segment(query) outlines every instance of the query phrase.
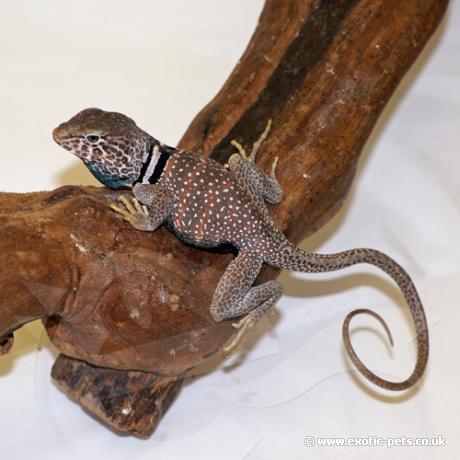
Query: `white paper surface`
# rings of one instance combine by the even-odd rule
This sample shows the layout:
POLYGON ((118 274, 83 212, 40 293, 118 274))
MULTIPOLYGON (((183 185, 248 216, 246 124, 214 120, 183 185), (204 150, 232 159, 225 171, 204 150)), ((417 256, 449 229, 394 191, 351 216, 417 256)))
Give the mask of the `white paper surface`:
MULTIPOLYGON (((426 307, 431 336, 431 357, 421 388, 404 395, 388 394, 362 382, 345 358, 341 341, 341 324, 346 314, 355 307, 373 307, 385 317, 393 332, 396 347, 390 352, 375 321, 357 318, 353 341, 361 357, 372 369, 389 378, 405 378, 413 367, 415 352, 412 326, 395 286, 376 269, 361 267, 326 275, 283 274, 284 295, 275 316, 262 322, 255 336, 259 338, 242 365, 210 372, 212 362, 196 369, 153 436, 145 441, 115 435, 69 400, 51 382, 49 371, 57 353, 36 322, 17 332, 13 353, 0 358, 0 454, 2 459, 211 459, 396 458, 413 459, 455 458, 460 445, 460 361, 457 356, 460 319, 460 162, 459 147, 460 115, 460 4, 453 1, 446 19, 392 99, 365 148, 352 191, 340 213, 315 236, 302 244, 304 248, 328 253, 359 246, 379 248, 398 260, 411 273, 426 307), (448 447, 318 447, 318 437, 376 438, 431 437, 444 436, 448 447), (306 447, 303 439, 312 439, 316 446, 306 447)), ((260 0, 91 1, 65 2, 55 0, 29 1, 3 0, 0 6, 0 190, 21 192, 48 189, 67 184, 96 184, 82 164, 51 141, 51 128, 89 105, 124 112, 161 140, 174 146, 193 117, 219 89, 247 44, 264 1, 260 0)))

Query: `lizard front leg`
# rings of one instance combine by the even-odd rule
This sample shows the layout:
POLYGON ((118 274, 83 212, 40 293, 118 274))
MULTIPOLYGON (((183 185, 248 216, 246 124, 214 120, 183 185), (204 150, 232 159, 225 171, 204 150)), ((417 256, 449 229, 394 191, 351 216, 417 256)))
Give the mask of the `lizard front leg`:
POLYGON ((224 355, 229 356, 236 350, 242 338, 256 322, 260 319, 264 312, 275 306, 282 294, 281 285, 275 281, 269 281, 260 285, 252 286, 261 268, 263 261, 257 254, 250 252, 241 252, 229 265, 219 282, 213 296, 210 313, 215 321, 221 321, 225 319, 234 318, 246 314, 239 322, 232 325, 240 331, 223 347, 224 355))
POLYGON ((136 184, 133 189, 134 196, 130 200, 125 196, 121 195, 116 203, 111 204, 111 208, 117 212, 136 229, 144 231, 153 231, 157 229, 171 213, 174 203, 174 195, 164 188, 158 185, 150 185, 136 184))

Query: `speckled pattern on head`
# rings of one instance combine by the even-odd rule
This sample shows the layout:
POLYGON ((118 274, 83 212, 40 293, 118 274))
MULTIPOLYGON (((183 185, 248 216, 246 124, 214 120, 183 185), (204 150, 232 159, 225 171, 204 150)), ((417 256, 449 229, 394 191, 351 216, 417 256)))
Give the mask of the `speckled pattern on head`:
POLYGON ((134 197, 131 201, 122 196, 111 207, 138 230, 153 231, 164 222, 182 241, 202 247, 233 245, 238 254, 228 267, 217 286, 210 307, 211 316, 216 321, 243 316, 234 326, 240 330, 223 350, 227 355, 234 351, 241 339, 266 311, 275 306, 282 293, 280 284, 273 280, 254 287, 255 281, 264 263, 276 267, 305 272, 322 272, 339 270, 356 264, 367 263, 378 267, 391 276, 400 288, 408 304, 416 328, 418 349, 416 365, 411 375, 401 382, 388 381, 371 372, 358 358, 350 342, 349 323, 355 315, 365 313, 377 318, 385 328, 392 342, 391 334, 384 320, 373 311, 363 309, 355 310, 348 314, 343 325, 343 339, 347 353, 358 370, 374 384, 389 390, 403 390, 415 384, 423 374, 428 358, 428 329, 423 307, 411 278, 400 265, 383 253, 372 249, 355 249, 328 255, 309 253, 294 247, 275 226, 267 210, 265 202, 278 203, 282 200, 282 191, 275 177, 276 158, 270 174, 265 174, 255 164, 256 152, 268 133, 269 125, 248 156, 240 145, 234 142, 239 152, 230 157, 227 168, 211 159, 192 152, 175 149, 162 144, 136 126, 132 120, 119 113, 105 112, 99 109, 86 109, 53 131, 53 136, 58 143, 82 159, 93 174, 111 188, 132 184, 134 197))
POLYGON ((113 188, 132 184, 135 179, 139 177, 141 169, 149 154, 149 149, 159 142, 136 126, 133 120, 121 114, 114 112, 106 112, 96 108, 89 108, 78 113, 67 122, 61 124, 53 130, 53 138, 61 146, 78 156, 86 164, 88 168, 103 184, 113 188))

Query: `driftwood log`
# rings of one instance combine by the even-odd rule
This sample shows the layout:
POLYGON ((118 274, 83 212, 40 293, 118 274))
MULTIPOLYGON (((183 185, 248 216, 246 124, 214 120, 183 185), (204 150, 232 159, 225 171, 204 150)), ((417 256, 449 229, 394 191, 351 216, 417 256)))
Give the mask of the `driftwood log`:
MULTIPOLYGON (((208 313, 212 293, 232 255, 213 253, 185 246, 162 227, 152 235, 134 230, 107 207, 117 193, 100 187, 63 187, 51 192, 23 194, 0 193, 0 353, 7 353, 13 344, 13 331, 31 320, 41 318, 52 341, 60 352, 51 375, 62 390, 114 428, 144 437, 150 435, 179 389, 184 373, 218 351, 234 332, 229 322, 214 323, 208 313)), ((275 221, 294 243, 313 233, 337 212, 349 190, 362 148, 386 102, 439 23, 447 6, 447 0, 301 0, 297 1, 267 0, 256 30, 242 58, 220 92, 195 119, 180 142, 180 147, 198 151, 224 164, 233 150, 229 142, 235 138, 248 147, 261 134, 268 118, 273 118, 273 128, 258 157, 258 163, 268 170, 275 156, 279 156, 278 177, 286 195, 281 205, 269 208, 275 221)), ((275 278, 276 271, 265 269, 260 278, 275 278)))

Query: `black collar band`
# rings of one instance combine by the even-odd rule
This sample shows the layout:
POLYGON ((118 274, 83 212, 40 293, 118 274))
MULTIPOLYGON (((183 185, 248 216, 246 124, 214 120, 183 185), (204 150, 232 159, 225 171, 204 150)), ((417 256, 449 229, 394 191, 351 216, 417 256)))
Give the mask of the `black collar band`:
POLYGON ((156 143, 150 144, 148 156, 144 162, 143 162, 139 177, 136 181, 136 183, 148 183, 152 184, 156 183, 162 174, 170 157, 172 153, 175 149, 171 147, 162 144, 156 143), (149 170, 154 154, 158 154, 158 158, 156 161, 156 165, 151 173, 149 170), (150 172, 150 177, 145 177, 149 174, 150 172))
MULTIPOLYGON (((162 174, 171 155, 170 149, 172 148, 160 144, 159 148, 160 152, 160 156, 153 172, 153 173, 148 180, 150 184, 156 183, 162 174)), ((153 147, 152 150, 153 152, 153 147)))
POLYGON ((152 144, 151 146, 150 144, 148 156, 145 161, 146 162, 143 162, 141 170, 138 179, 135 181, 138 182, 142 182, 143 179, 147 171, 149 165, 151 161, 153 153, 153 149, 155 144, 152 144))

